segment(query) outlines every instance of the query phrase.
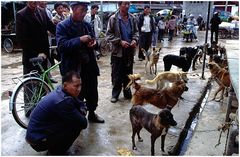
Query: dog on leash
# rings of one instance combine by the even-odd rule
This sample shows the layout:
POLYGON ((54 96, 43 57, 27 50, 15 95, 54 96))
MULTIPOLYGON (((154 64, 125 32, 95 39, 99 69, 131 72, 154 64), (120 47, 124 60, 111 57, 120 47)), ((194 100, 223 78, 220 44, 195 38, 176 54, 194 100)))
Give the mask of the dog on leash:
POLYGON ((220 97, 219 101, 224 99, 223 98, 225 88, 231 87, 230 86, 231 84, 229 72, 225 69, 220 67, 217 63, 213 62, 210 62, 208 65, 212 76, 211 77, 218 83, 219 87, 214 95, 213 99, 211 100, 215 100, 216 97, 219 92, 222 91, 221 98, 220 97))
POLYGON ((222 59, 222 57, 218 55, 213 55, 212 61, 213 61, 218 64, 221 68, 227 68, 228 66, 227 59, 226 58, 222 59))
POLYGON ((152 53, 150 50, 146 51, 144 51, 146 50, 142 48, 141 51, 142 49, 143 54, 144 54, 146 59, 145 68, 146 74, 147 72, 147 66, 149 62, 150 72, 150 74, 153 74, 153 72, 156 76, 157 68, 157 64, 159 59, 160 53, 161 48, 158 49, 158 50, 154 48, 153 47, 152 53))
POLYGON ((187 73, 185 72, 174 72, 166 71, 164 72, 158 73, 156 77, 152 80, 146 80, 145 82, 149 84, 154 84, 156 83, 157 85, 157 89, 162 89, 164 87, 165 83, 169 82, 173 83, 174 82, 183 80, 186 84, 188 80, 187 75, 187 73))
POLYGON ((177 81, 173 83, 171 87, 167 87, 159 90, 160 89, 155 89, 144 87, 137 83, 136 80, 140 80, 140 75, 138 74, 134 74, 132 75, 128 75, 130 81, 126 88, 129 88, 132 84, 135 91, 132 97, 131 102, 134 105, 140 105, 151 104, 161 109, 165 108, 167 105, 172 108, 176 105, 183 92, 188 90, 188 87, 187 87, 185 82, 183 81, 177 81))
POLYGON ((158 114, 153 114, 147 111, 142 107, 138 105, 131 107, 129 114, 132 127, 132 149, 135 150, 137 149, 135 142, 135 136, 137 132, 138 140, 139 142, 143 142, 143 140, 140 136, 140 132, 142 128, 144 128, 149 132, 151 133, 151 155, 154 155, 155 153, 154 147, 156 139, 160 136, 161 136, 161 149, 164 153, 164 148, 165 138, 167 133, 170 126, 176 126, 177 122, 174 120, 173 115, 170 110, 166 108, 166 109, 161 110, 158 114))

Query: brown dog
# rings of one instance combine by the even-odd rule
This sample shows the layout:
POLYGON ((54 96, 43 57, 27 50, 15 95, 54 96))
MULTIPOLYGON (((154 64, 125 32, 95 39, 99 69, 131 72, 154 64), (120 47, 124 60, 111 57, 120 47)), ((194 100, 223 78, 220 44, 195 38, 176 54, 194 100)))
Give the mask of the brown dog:
POLYGON ((133 85, 133 87, 136 90, 133 95, 131 101, 133 105, 143 105, 149 103, 161 109, 165 108, 167 105, 171 107, 172 109, 177 103, 179 98, 180 98, 184 91, 187 91, 188 89, 185 82, 183 81, 177 81, 173 83, 171 87, 168 87, 163 89, 157 90, 159 89, 153 89, 145 87, 143 87, 135 81, 140 79, 140 75, 138 74, 134 74, 132 75, 128 75, 130 81, 127 87, 127 88, 133 85))
POLYGON ((146 69, 148 62, 150 65, 150 74, 153 74, 153 72, 156 76, 157 70, 157 64, 159 59, 160 53, 161 48, 158 49, 158 50, 154 48, 153 47, 152 53, 150 50, 146 52, 145 49, 141 48, 143 49, 141 49, 143 53, 145 56, 146 59, 145 68, 147 74, 147 69, 146 69))
POLYGON ((132 126, 132 149, 136 150, 137 149, 135 143, 135 136, 137 132, 137 134, 139 142, 143 141, 141 137, 140 136, 140 132, 142 128, 144 128, 149 132, 151 133, 151 155, 155 155, 154 146, 155 142, 158 137, 161 136, 161 149, 164 153, 164 144, 166 135, 170 126, 176 126, 177 122, 174 120, 173 115, 170 111, 169 109, 164 109, 160 111, 157 115, 151 113, 147 111, 142 107, 138 105, 134 106, 130 109, 130 119, 132 126))
POLYGON ((208 65, 211 73, 212 74, 212 78, 218 83, 219 87, 214 95, 213 101, 214 100, 219 92, 222 91, 222 94, 220 100, 222 100, 223 99, 224 89, 231 86, 229 85, 231 84, 229 72, 225 69, 220 67, 219 65, 214 62, 210 62, 208 65))

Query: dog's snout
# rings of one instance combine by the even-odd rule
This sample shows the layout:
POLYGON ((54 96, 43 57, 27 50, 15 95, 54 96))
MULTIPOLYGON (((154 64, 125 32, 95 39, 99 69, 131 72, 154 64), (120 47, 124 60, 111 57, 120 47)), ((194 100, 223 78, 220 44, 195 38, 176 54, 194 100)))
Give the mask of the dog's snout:
POLYGON ((189 81, 184 79, 183 81, 186 83, 189 81))
POLYGON ((184 91, 188 91, 189 88, 186 86, 185 85, 184 91))

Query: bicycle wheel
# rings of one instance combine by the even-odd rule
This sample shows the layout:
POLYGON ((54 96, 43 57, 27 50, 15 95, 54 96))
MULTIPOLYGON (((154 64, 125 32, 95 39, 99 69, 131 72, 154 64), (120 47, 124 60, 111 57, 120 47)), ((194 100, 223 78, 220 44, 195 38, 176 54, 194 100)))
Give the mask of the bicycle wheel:
POLYGON ((7 53, 11 53, 13 50, 13 43, 11 39, 10 38, 6 38, 3 43, 3 46, 5 50, 7 53))
POLYGON ((29 78, 26 78, 21 82, 17 85, 11 97, 10 102, 12 113, 15 120, 21 127, 26 128, 27 128, 29 121, 29 117, 36 105, 41 99, 42 98, 51 91, 50 87, 48 86, 46 82, 43 81, 39 78, 31 77, 27 77, 29 78))

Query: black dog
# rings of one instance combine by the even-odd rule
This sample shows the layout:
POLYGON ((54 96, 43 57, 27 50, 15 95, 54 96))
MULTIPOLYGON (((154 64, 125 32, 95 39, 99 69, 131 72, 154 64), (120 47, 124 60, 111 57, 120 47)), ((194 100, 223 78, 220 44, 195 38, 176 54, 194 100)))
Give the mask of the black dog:
POLYGON ((138 105, 134 105, 130 110, 130 119, 132 126, 132 149, 137 149, 135 143, 135 136, 137 132, 139 142, 142 142, 143 140, 140 136, 140 132, 143 127, 149 132, 151 133, 151 155, 154 155, 154 145, 156 140, 160 135, 161 137, 161 149, 164 153, 164 144, 166 135, 170 126, 176 126, 177 122, 173 119, 173 115, 170 110, 170 109, 167 108, 162 110, 156 115, 149 112, 145 110, 145 109, 138 105))
POLYGON ((191 59, 192 58, 193 61, 192 66, 192 70, 196 70, 195 66, 196 64, 197 59, 199 59, 200 64, 201 63, 201 59, 203 55, 203 50, 204 46, 202 45, 198 45, 200 46, 190 47, 182 47, 180 50, 180 56, 188 55, 191 59))
POLYGON ((194 60, 194 66, 195 68, 195 63, 198 57, 201 56, 201 52, 203 48, 201 46, 197 46, 195 47, 183 47, 180 49, 180 53, 179 56, 170 54, 169 55, 165 55, 164 58, 163 57, 165 71, 170 71, 172 65, 174 65, 180 68, 182 68, 182 71, 187 72, 188 72, 191 66, 193 58, 194 60), (199 55, 196 54, 200 53, 199 54, 199 55))
POLYGON ((166 54, 163 58, 164 64, 164 70, 166 71, 170 71, 172 65, 174 65, 180 68, 182 68, 182 71, 187 72, 189 71, 187 70, 189 70, 191 66, 192 58, 191 59, 188 55, 184 56, 180 56, 169 54, 167 56, 166 54))

